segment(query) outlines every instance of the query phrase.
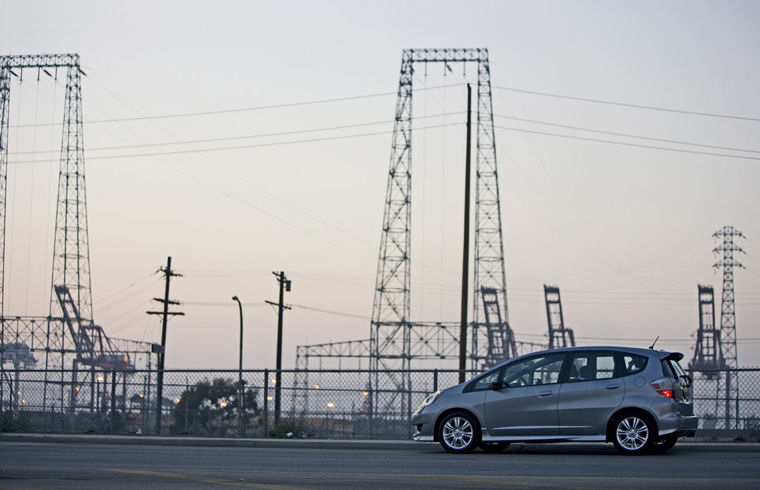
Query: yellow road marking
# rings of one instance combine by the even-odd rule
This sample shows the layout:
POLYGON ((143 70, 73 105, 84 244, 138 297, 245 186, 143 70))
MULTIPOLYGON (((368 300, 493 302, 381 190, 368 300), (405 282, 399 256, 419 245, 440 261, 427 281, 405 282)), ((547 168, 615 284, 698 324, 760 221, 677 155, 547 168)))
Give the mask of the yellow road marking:
MULTIPOLYGON (((461 475, 441 474, 333 472, 291 471, 263 470, 230 470, 210 469, 208 473, 219 473, 245 475, 249 478, 253 476, 288 477, 302 478, 308 486, 317 477, 359 481, 371 479, 379 479, 390 485, 394 479, 447 480, 458 482, 465 486, 478 486, 556 488, 602 488, 599 486, 624 484, 642 486, 653 484, 657 487, 668 486, 668 480, 676 481, 682 484, 694 483, 719 487, 727 484, 750 485, 760 489, 760 478, 709 478, 687 477, 633 477, 611 476, 580 476, 558 475, 550 476, 528 475, 461 475)), ((242 481, 228 478, 200 476, 184 473, 138 469, 116 468, 97 468, 89 467, 88 470, 101 470, 129 475, 169 479, 214 485, 273 490, 303 490, 307 487, 261 483, 250 481, 242 481)), ((39 471, 41 467, 17 465, 8 466, 4 468, 33 468, 39 471)), ((9 487, 0 485, 0 490, 23 488, 31 487, 9 487)), ((49 470, 56 467, 44 467, 49 470)))

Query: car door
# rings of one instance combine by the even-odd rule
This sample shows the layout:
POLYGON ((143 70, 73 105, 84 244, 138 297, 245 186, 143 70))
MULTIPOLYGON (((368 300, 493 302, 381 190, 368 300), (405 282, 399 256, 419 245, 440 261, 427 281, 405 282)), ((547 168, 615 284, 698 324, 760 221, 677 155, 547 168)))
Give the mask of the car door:
POLYGON ((571 354, 567 380, 560 385, 558 400, 558 420, 560 435, 588 436, 605 434, 607 420, 614 409, 622 404, 625 392, 625 385, 620 377, 622 373, 617 361, 618 355, 611 351, 578 351, 571 354))
POLYGON ((499 382, 486 395, 484 408, 488 435, 506 437, 556 436, 558 432, 557 405, 559 387, 558 383, 565 353, 555 353, 535 356, 508 364, 502 369, 499 382))

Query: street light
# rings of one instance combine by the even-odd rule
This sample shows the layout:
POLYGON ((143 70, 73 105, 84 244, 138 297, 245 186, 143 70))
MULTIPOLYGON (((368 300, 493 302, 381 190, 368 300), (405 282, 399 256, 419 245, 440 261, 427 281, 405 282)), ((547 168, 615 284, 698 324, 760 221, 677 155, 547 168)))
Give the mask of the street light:
MULTIPOLYGON (((96 375, 96 391, 97 395, 96 397, 97 409, 97 413, 100 414, 102 409, 102 404, 101 385, 104 381, 104 377, 101 375, 96 375)), ((104 390, 105 392, 105 385, 104 390)))
POLYGON ((231 299, 237 302, 239 308, 240 328, 239 355, 239 377, 238 388, 239 392, 238 399, 239 397, 237 420, 238 418, 238 432, 240 437, 244 437, 245 433, 245 428, 242 415, 244 408, 244 390, 242 378, 243 345, 243 316, 242 305, 238 297, 235 295, 231 299))

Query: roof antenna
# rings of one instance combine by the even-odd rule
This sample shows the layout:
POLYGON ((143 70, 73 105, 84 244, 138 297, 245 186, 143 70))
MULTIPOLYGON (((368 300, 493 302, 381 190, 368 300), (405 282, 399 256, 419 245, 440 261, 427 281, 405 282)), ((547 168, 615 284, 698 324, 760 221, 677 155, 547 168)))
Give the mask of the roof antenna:
POLYGON ((659 336, 658 335, 654 341, 651 346, 648 347, 650 348, 648 349, 653 350, 655 345, 659 338, 659 336))

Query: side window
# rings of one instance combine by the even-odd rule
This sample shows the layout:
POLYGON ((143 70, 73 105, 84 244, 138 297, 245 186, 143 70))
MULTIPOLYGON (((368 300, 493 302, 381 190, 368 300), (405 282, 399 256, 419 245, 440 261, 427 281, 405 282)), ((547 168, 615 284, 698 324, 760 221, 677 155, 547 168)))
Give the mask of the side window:
POLYGON ((498 369, 490 373, 484 375, 469 385, 467 391, 481 391, 490 389, 494 382, 497 381, 500 370, 498 369))
POLYGON ((548 355, 529 358, 509 365, 505 367, 501 380, 503 386, 512 387, 519 387, 558 383, 560 373, 565 355, 563 354, 552 354, 548 355))
POLYGON ((631 354, 623 354, 624 373, 627 377, 627 375, 635 374, 643 371, 647 364, 648 357, 631 354))
POLYGON ((606 379, 610 379, 616 377, 615 364, 615 355, 611 352, 596 351, 594 352, 578 352, 573 354, 568 376, 568 382, 576 382, 606 379))
POLYGON ((614 358, 612 354, 601 355, 603 356, 598 356, 596 360, 597 361, 596 370, 596 379, 609 379, 614 377, 614 371, 615 367, 614 358))

